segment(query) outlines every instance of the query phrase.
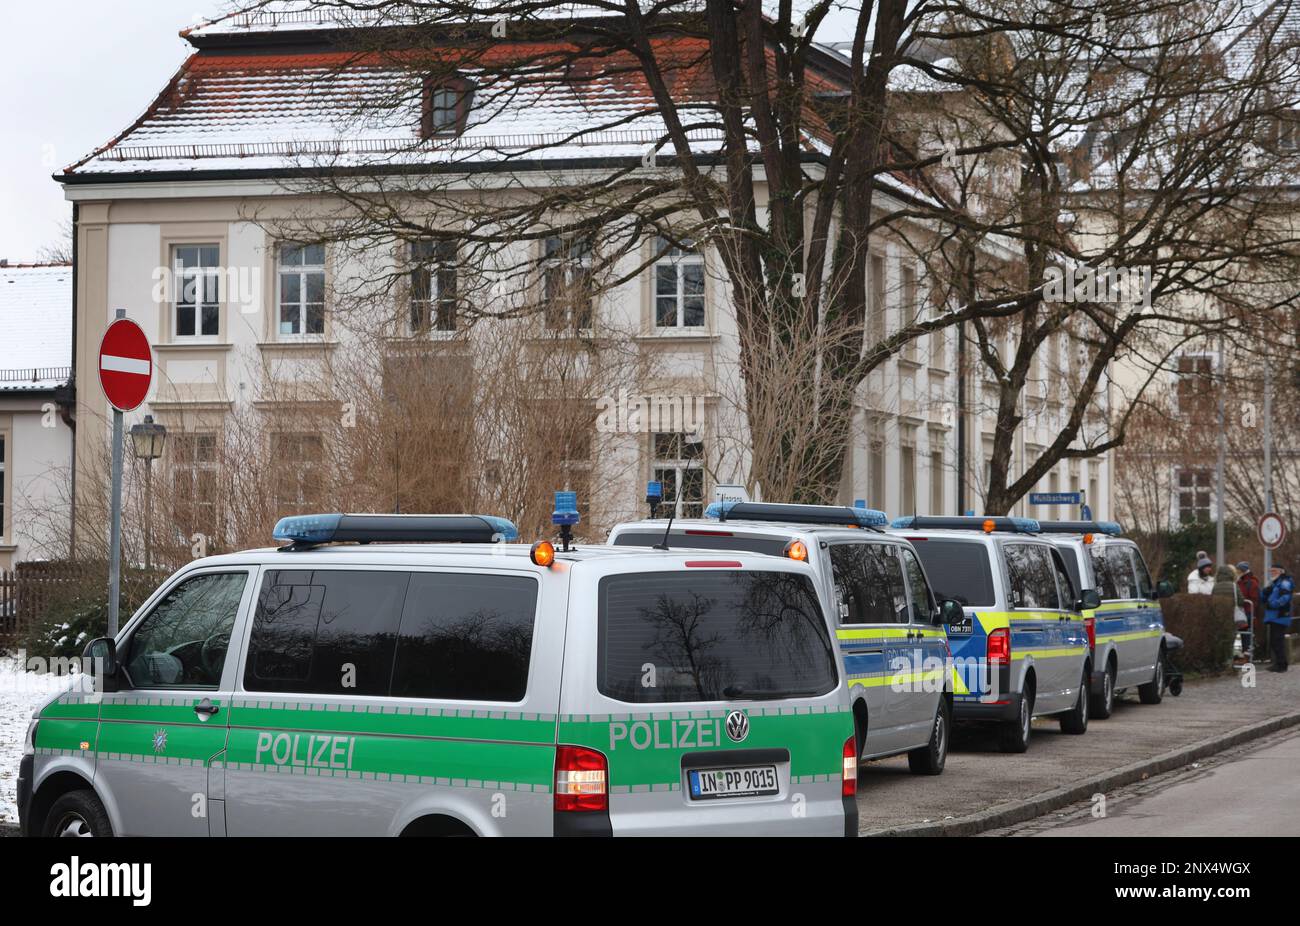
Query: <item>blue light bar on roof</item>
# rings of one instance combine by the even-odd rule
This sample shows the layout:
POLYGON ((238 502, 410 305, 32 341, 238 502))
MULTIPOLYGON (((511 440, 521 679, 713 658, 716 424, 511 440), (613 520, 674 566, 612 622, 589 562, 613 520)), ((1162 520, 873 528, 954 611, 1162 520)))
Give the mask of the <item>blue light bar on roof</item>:
POLYGON ((661 481, 649 481, 647 484, 646 497, 646 503, 658 503, 662 501, 663 497, 663 490, 661 481))
POLYGON ((350 514, 335 513, 292 516, 280 519, 273 532, 273 539, 304 545, 312 545, 336 542, 370 543, 375 542, 479 542, 483 543, 512 541, 518 538, 517 527, 508 519, 484 515, 370 514, 350 514))
POLYGON ((1001 516, 932 516, 912 515, 894 519, 890 526, 894 529, 902 530, 925 529, 947 529, 984 531, 985 522, 992 522, 994 531, 1008 531, 1022 533, 1040 533, 1040 523, 1033 518, 1001 516))
POLYGON ((884 512, 863 507, 733 501, 711 503, 705 511, 705 517, 721 520, 736 520, 848 526, 865 528, 886 526, 889 520, 884 512))
POLYGON ((1108 521, 1082 520, 1055 520, 1040 522, 1041 532, 1048 533, 1077 534, 1098 533, 1110 536, 1121 536, 1123 532, 1122 526, 1118 522, 1108 521))

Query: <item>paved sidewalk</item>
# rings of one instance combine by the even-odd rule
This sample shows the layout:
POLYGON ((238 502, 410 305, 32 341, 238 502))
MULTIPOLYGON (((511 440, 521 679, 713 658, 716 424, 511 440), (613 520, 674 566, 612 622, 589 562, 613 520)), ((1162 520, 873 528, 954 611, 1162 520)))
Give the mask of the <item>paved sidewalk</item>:
POLYGON ((1023 824, 988 832, 986 836, 1092 837, 1125 836, 1199 837, 1203 836, 1300 836, 1300 780, 1293 772, 1300 760, 1300 728, 1294 727, 1199 761, 1179 770, 1106 792, 1105 817, 1094 817, 1097 808, 1089 801, 1067 807, 1023 824))
POLYGON ((866 764, 859 772, 860 832, 879 835, 921 823, 935 824, 1022 801, 1087 778, 1142 761, 1262 721, 1300 711, 1300 669, 1283 675, 1258 670, 1253 688, 1245 687, 1236 675, 1188 683, 1179 699, 1166 694, 1162 705, 1140 705, 1133 690, 1123 696, 1110 719, 1091 722, 1088 733, 1080 737, 1063 735, 1055 721, 1037 721, 1029 751, 1022 755, 1001 754, 991 737, 959 732, 952 745, 945 772, 937 777, 911 776, 904 757, 866 764))

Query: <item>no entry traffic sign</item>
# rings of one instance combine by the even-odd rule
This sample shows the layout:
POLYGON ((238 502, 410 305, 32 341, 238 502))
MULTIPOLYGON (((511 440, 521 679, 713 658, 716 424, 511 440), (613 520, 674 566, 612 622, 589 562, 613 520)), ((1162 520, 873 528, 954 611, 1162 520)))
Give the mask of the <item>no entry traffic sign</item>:
POLYGON ((1276 512, 1268 512, 1259 518, 1257 524, 1257 535, 1260 542, 1266 549, 1273 550, 1281 546, 1285 541, 1287 533, 1285 521, 1276 512))
POLYGON ((120 318, 113 322, 105 332, 99 352, 98 364, 101 387, 110 404, 119 411, 132 411, 144 401, 151 384, 153 369, 152 355, 147 337, 138 324, 128 319, 120 318))

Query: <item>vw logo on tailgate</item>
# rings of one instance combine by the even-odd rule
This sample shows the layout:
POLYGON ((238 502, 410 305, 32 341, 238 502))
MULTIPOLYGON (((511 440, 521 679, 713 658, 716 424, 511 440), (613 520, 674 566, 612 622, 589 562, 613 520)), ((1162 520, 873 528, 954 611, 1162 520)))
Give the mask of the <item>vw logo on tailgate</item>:
POLYGON ((726 732, 731 740, 738 743, 745 740, 749 732, 750 723, 747 715, 741 711, 735 709, 727 715, 725 723, 726 732))

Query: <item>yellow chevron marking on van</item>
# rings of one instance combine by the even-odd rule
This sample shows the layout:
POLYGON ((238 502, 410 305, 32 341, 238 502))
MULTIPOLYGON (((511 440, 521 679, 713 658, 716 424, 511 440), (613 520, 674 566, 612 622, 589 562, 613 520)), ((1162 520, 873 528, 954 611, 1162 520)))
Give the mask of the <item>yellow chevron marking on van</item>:
POLYGON ((1035 658, 1050 658, 1068 656, 1078 656, 1088 652, 1086 647, 1066 647, 1050 649, 1040 649, 1016 650, 1013 646, 1012 659, 1021 659, 1031 656, 1035 658))
MULTIPOLYGON (((846 640, 898 639, 907 637, 909 630, 905 624, 897 628, 872 628, 850 629, 836 629, 837 639, 846 640)), ((945 632, 941 629, 923 629, 910 631, 914 639, 918 633, 925 638, 942 638, 946 636, 945 632)))

